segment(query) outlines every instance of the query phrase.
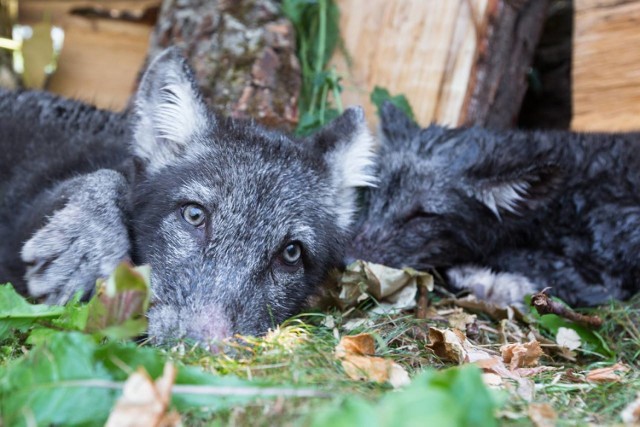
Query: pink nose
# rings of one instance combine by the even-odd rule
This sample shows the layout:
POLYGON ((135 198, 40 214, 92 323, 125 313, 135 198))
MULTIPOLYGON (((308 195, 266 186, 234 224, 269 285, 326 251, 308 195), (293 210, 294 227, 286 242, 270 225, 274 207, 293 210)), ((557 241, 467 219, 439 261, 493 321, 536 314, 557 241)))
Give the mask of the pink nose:
POLYGON ((232 335, 232 327, 227 317, 221 309, 215 305, 211 305, 200 308, 191 313, 183 313, 184 317, 178 320, 184 325, 184 329, 187 337, 196 340, 205 344, 214 343, 232 335))

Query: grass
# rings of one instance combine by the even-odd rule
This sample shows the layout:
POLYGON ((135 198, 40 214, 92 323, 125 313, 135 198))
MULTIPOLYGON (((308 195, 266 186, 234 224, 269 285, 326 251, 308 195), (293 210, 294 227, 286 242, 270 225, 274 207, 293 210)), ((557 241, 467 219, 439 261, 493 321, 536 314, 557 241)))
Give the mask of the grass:
MULTIPOLYGON (((341 335, 368 332, 376 337, 378 355, 395 361, 405 367, 412 377, 425 369, 442 369, 452 365, 448 362, 440 360, 426 347, 426 331, 429 326, 446 327, 446 320, 417 320, 410 314, 370 317, 371 324, 352 331, 344 331, 342 313, 334 312, 304 315, 290 321, 275 332, 264 338, 249 338, 234 345, 234 357, 224 355, 212 356, 197 348, 190 349, 181 357, 184 362, 201 366, 208 370, 221 374, 231 374, 248 379, 262 378, 277 383, 310 386, 327 392, 334 397, 307 399, 280 399, 264 401, 214 414, 186 413, 184 419, 185 425, 306 425, 309 414, 327 406, 337 406, 346 396, 357 395, 373 402, 392 390, 388 385, 349 380, 332 353, 341 335), (335 328, 324 327, 323 322, 329 316, 335 321, 335 328)), ((629 302, 612 304, 595 311, 606 319, 600 332, 615 355, 614 359, 635 367, 620 382, 600 384, 572 382, 566 374, 569 370, 577 377, 590 369, 611 365, 613 361, 592 355, 578 353, 576 363, 556 357, 544 357, 542 365, 557 367, 557 371, 545 372, 534 377, 536 391, 533 403, 549 403, 559 415, 558 425, 612 425, 620 423, 620 412, 640 393, 640 361, 638 355, 640 344, 637 327, 640 316, 640 296, 629 302)), ((529 404, 508 387, 500 413, 501 425, 532 425, 527 413, 529 404)), ((481 332, 476 341, 488 348, 498 349, 503 342, 504 335, 492 332, 501 330, 500 324, 480 315, 481 332)), ((527 324, 517 323, 518 327, 527 330, 527 324)))

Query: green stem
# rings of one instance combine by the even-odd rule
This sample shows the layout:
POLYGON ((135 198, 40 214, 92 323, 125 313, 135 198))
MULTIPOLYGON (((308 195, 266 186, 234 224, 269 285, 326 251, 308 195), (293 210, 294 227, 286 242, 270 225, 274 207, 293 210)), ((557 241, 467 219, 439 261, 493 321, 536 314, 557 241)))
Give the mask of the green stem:
POLYGON ((314 75, 314 82, 311 100, 311 105, 310 112, 313 113, 317 102, 318 92, 319 86, 315 84, 316 77, 321 74, 324 67, 324 53, 326 42, 326 30, 327 8, 326 0, 318 0, 319 10, 319 19, 318 38, 314 75))
POLYGON ((339 113, 343 113, 343 105, 341 99, 341 92, 338 83, 338 77, 334 67, 331 72, 331 78, 333 83, 332 86, 333 100, 337 109, 339 113))
POLYGON ((325 111, 327 98, 328 90, 328 86, 325 82, 322 87, 322 93, 320 101, 320 109, 319 116, 322 124, 324 124, 325 120, 325 111))

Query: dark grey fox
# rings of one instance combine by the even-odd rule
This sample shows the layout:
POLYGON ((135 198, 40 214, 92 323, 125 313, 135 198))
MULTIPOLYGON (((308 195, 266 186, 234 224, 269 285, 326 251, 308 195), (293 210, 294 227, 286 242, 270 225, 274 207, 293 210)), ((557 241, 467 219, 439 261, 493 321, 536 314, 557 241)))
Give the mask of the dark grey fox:
POLYGON ((368 132, 361 109, 349 109, 317 134, 300 141, 276 131, 268 130, 249 122, 222 118, 209 111, 201 99, 187 64, 177 50, 169 49, 152 63, 142 80, 131 113, 115 114, 41 92, 0 92, 0 191, 3 201, 0 211, 0 282, 13 282, 17 288, 49 303, 64 303, 79 291, 89 295, 97 278, 108 274, 123 258, 152 265, 153 306, 149 313, 149 335, 158 341, 186 337, 202 340, 216 340, 236 333, 260 334, 299 311, 307 299, 327 277, 329 271, 341 264, 356 205, 356 187, 370 185, 373 141, 368 132))
POLYGON ((640 134, 584 134, 564 132, 493 131, 476 128, 449 129, 434 125, 421 129, 396 108, 389 104, 384 106, 381 116, 382 143, 378 170, 379 186, 365 190, 365 209, 359 221, 357 234, 348 250, 348 258, 360 258, 396 267, 409 266, 420 269, 435 267, 449 268, 448 276, 455 288, 469 288, 478 295, 502 304, 520 302, 524 294, 550 286, 557 295, 573 305, 594 305, 612 298, 627 298, 640 289, 640 134))

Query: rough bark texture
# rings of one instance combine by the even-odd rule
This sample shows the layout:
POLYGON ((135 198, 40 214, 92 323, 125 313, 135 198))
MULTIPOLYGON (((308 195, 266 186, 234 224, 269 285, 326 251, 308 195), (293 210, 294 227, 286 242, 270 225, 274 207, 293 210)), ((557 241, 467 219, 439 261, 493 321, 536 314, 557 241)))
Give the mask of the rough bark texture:
POLYGON ((153 57, 162 48, 172 45, 181 46, 189 58, 207 102, 225 114, 241 118, 250 117, 266 125, 291 130, 297 122, 297 104, 301 81, 299 64, 295 52, 295 36, 292 26, 281 14, 277 0, 164 0, 149 49, 149 57, 153 57))
POLYGON ((514 127, 521 103, 528 86, 527 77, 534 53, 544 24, 548 0, 492 0, 490 6, 490 15, 482 44, 479 50, 474 72, 475 78, 470 95, 465 103, 463 124, 468 125, 479 125, 500 129, 514 127))

